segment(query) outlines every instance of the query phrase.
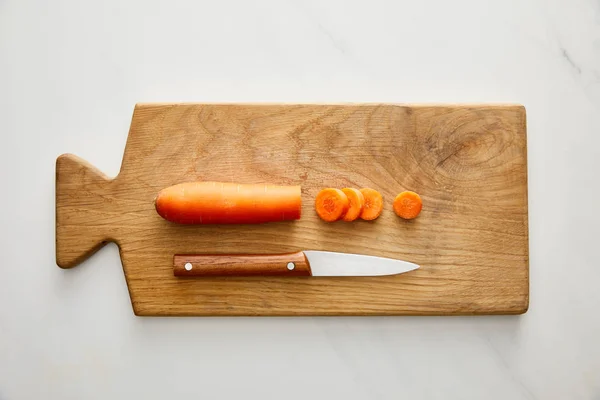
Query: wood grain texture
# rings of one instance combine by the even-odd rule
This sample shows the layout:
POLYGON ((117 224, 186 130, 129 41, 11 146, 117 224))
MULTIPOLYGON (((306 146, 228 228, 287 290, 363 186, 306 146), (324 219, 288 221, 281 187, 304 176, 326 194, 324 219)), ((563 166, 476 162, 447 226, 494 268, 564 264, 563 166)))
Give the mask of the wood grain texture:
POLYGON ((527 311, 529 300, 526 118, 525 109, 518 105, 424 105, 365 104, 347 105, 140 104, 135 107, 120 173, 115 179, 109 179, 86 162, 68 153, 59 157, 56 164, 56 263, 63 268, 74 267, 109 240, 118 244, 134 312, 138 315, 416 315, 517 314, 527 311), (303 213, 301 220, 258 225, 206 226, 183 226, 167 222, 155 213, 153 199, 162 188, 191 179, 302 186, 303 213), (397 276, 349 278, 215 278, 183 279, 173 276, 174 254, 229 253, 259 254, 296 252, 310 249, 357 253, 401 259, 419 264, 422 268, 397 276), (313 210, 313 200, 321 187, 374 187, 383 194, 385 206, 378 220, 328 223, 321 221, 313 210), (397 217, 392 208, 392 199, 404 189, 420 193, 424 206, 418 219, 407 221, 397 217))
POLYGON ((174 276, 189 277, 241 276, 284 276, 288 277, 307 276, 311 276, 311 270, 307 259, 303 252, 265 255, 215 254, 189 255, 175 255, 173 262, 174 272, 174 276), (189 270, 184 267, 189 263, 190 268, 189 270), (292 264, 290 269, 287 265, 292 264))

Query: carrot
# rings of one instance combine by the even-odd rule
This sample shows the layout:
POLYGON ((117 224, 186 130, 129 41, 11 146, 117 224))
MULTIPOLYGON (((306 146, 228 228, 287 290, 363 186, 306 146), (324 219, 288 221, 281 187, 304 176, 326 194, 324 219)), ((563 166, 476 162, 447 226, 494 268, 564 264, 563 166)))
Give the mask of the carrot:
POLYGON ((359 191, 363 194, 365 202, 364 203, 363 209, 359 217, 364 220, 373 220, 379 217, 382 211, 383 207, 383 199, 380 193, 374 189, 368 188, 364 188, 359 191))
POLYGON ((364 204, 365 200, 363 195, 358 189, 352 188, 344 188, 342 190, 349 200, 349 209, 342 218, 343 220, 348 222, 353 221, 358 218, 362 211, 364 204))
POLYGON ((246 184, 211 182, 187 182, 168 187, 160 191, 155 200, 155 208, 159 215, 169 221, 182 224, 250 224, 300 219, 301 213, 301 188, 297 186, 281 186, 261 184, 246 184))
POLYGON ((412 219, 417 217, 421 211, 422 207, 422 201, 420 197, 417 193, 410 191, 403 191, 395 197, 393 204, 394 212, 400 217, 406 219, 412 219))
POLYGON ((328 222, 336 221, 343 217, 348 210, 350 202, 345 193, 341 190, 333 188, 325 188, 318 193, 315 200, 315 209, 320 218, 328 222))

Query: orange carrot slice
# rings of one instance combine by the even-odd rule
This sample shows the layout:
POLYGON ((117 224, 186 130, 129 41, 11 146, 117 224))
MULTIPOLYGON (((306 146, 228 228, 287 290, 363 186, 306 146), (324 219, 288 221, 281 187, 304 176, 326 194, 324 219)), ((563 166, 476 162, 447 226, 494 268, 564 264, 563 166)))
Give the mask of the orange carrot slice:
POLYGON ((160 191, 155 200, 155 207, 158 214, 165 219, 179 224, 249 224, 300 219, 301 213, 301 186, 281 186, 261 184, 246 184, 211 182, 187 182, 168 187, 160 191))
POLYGON ((341 190, 333 188, 325 188, 318 193, 315 200, 315 209, 320 218, 328 222, 336 221, 343 217, 349 208, 349 200, 345 193, 341 190))
POLYGON ((341 190, 345 193, 349 200, 349 209, 342 218, 343 220, 348 222, 353 221, 359 217, 362 211, 365 201, 364 196, 358 189, 352 188, 345 188, 341 190))
POLYGON ((393 203, 393 207, 396 214, 400 217, 406 219, 412 219, 417 217, 420 213, 422 209, 422 201, 420 197, 417 193, 410 191, 404 191, 399 194, 395 198, 393 203))
POLYGON ((373 220, 379 217, 382 211, 383 207, 383 199, 380 193, 374 189, 368 188, 364 188, 360 190, 364 197, 364 204, 363 209, 359 217, 364 220, 373 220))

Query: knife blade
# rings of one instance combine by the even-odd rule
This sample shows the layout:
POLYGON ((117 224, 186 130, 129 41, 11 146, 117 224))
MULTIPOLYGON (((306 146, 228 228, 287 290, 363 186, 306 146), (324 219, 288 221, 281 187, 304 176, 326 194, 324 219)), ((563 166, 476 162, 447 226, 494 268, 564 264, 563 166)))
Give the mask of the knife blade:
POLYGON ((175 276, 184 277, 252 276, 303 276, 324 277, 375 276, 396 275, 418 269, 419 265, 407 261, 376 256, 325 251, 306 250, 301 252, 263 255, 259 254, 176 254, 173 259, 173 270, 175 276))

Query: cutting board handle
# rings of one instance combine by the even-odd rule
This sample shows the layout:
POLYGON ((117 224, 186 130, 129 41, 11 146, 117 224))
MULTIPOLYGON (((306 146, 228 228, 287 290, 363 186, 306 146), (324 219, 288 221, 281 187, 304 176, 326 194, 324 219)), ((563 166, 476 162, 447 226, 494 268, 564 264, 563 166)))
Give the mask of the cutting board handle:
POLYGON ((107 214, 103 213, 106 209, 116 210, 115 198, 112 194, 113 181, 86 161, 72 154, 63 154, 57 158, 56 163, 56 261, 58 266, 62 268, 71 268, 82 262, 102 247, 107 243, 115 240, 111 234, 109 221, 103 220, 107 214))

